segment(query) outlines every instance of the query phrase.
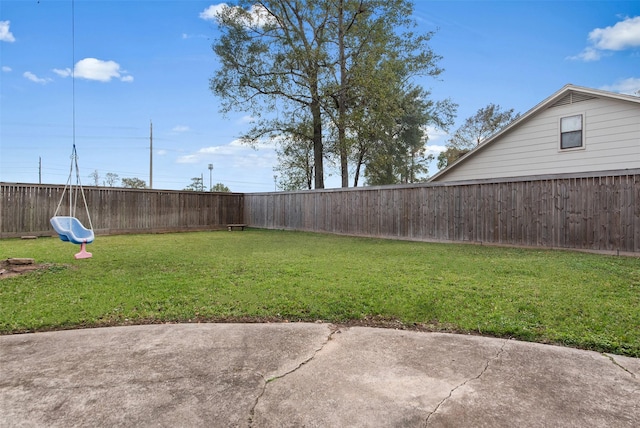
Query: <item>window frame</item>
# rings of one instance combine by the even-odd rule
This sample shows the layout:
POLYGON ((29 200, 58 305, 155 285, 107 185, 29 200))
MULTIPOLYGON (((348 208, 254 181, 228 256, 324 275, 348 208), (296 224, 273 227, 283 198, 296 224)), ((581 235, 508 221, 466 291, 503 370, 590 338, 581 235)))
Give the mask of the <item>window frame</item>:
POLYGON ((586 121, 586 116, 584 112, 563 116, 558 119, 558 152, 568 152, 586 149, 585 127, 586 121), (563 143, 562 138, 564 134, 571 132, 578 132, 576 131, 572 131, 562 132, 562 120, 580 116, 581 126, 580 132, 581 134, 581 142, 580 146, 570 147, 563 147, 563 143))

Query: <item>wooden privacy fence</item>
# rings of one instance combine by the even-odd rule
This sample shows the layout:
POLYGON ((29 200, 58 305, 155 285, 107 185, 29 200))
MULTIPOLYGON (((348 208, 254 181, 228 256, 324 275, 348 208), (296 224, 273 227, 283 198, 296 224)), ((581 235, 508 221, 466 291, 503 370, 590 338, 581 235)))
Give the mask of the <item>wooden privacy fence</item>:
POLYGON ((632 252, 640 252, 640 170, 610 172, 603 174, 562 175, 513 180, 437 183, 403 186, 254 194, 245 194, 245 223, 260 228, 300 230, 373 237, 434 241, 453 241, 525 246, 632 252))
MULTIPOLYGON (((135 233, 212 229, 223 229, 228 224, 244 223, 257 228, 298 230, 361 236, 432 241, 466 242, 640 253, 640 169, 595 174, 571 174, 513 180, 479 181, 293 192, 238 194, 89 187, 84 189, 96 234, 135 233)), ((54 234, 49 222, 61 197, 63 186, 0 183, 0 237, 54 234)), ((83 202, 78 201, 76 216, 86 224, 83 202)), ((67 214, 69 201, 65 199, 61 215, 67 214)))
MULTIPOLYGON (((215 193, 97 187, 85 187, 84 191, 92 222, 96 234, 136 233, 194 230, 223 229, 230 223, 241 223, 243 219, 243 195, 236 193, 215 193)), ((41 236, 55 234, 49 221, 62 197, 64 186, 48 185, 0 183, 0 237, 4 238, 31 235, 41 236)), ((88 222, 81 194, 75 205, 76 215, 84 225, 88 227, 88 222)), ((69 215, 69 190, 67 190, 58 215, 69 215)))

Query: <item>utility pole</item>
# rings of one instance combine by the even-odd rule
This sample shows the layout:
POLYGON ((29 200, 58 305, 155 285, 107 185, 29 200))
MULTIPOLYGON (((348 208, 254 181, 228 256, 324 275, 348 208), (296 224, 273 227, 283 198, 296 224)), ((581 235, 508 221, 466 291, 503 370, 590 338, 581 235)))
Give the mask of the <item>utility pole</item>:
POLYGON ((208 168, 210 172, 210 186, 209 190, 211 193, 212 189, 212 175, 213 165, 214 164, 210 163, 208 164, 208 168))
POLYGON ((41 157, 39 157, 39 184, 42 184, 42 164, 41 157))
POLYGON ((150 157, 149 178, 149 189, 153 189, 153 137, 152 126, 152 122, 150 119, 150 157))

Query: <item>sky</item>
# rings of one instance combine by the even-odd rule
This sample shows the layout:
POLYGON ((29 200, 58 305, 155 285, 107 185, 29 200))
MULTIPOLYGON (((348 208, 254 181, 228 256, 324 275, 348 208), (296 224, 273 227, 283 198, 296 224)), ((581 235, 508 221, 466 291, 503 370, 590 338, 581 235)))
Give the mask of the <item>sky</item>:
MULTIPOLYGON (((97 172, 100 186, 104 184, 107 174, 117 174, 119 178, 139 178, 149 184, 151 157, 153 161, 153 189, 181 190, 192 183, 192 177, 202 177, 204 185, 222 183, 235 192, 269 192, 278 189, 273 168, 278 162, 274 147, 266 142, 255 149, 238 143, 238 137, 252 126, 249 112, 219 113, 221 103, 208 87, 219 64, 211 46, 219 35, 212 13, 221 2, 190 0, 57 0, 0 0, 0 182, 65 184, 69 174, 71 149, 75 140, 82 184, 94 184, 91 174, 97 172)), ((429 46, 442 58, 438 64, 445 71, 437 78, 416 78, 415 82, 431 92, 433 100, 450 99, 458 104, 457 119, 451 133, 478 110, 492 103, 524 113, 567 84, 630 94, 640 91, 640 1, 426 1, 416 0, 414 14, 418 32, 435 32, 429 46)), ((436 155, 443 150, 448 136, 443 130, 428 129, 427 151, 436 155)), ((339 171, 327 167, 325 187, 340 187, 339 171)), ((435 174, 438 168, 432 163, 428 174, 435 174)))

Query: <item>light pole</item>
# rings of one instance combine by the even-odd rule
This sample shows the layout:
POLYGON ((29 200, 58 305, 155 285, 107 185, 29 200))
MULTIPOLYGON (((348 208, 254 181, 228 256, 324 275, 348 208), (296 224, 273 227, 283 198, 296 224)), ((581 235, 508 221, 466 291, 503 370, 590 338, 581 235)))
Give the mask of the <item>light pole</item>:
POLYGON ((210 172, 210 193, 212 190, 212 175, 213 165, 214 164, 210 163, 208 164, 208 168, 210 172))

